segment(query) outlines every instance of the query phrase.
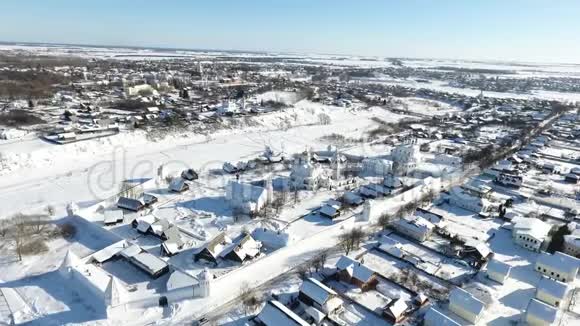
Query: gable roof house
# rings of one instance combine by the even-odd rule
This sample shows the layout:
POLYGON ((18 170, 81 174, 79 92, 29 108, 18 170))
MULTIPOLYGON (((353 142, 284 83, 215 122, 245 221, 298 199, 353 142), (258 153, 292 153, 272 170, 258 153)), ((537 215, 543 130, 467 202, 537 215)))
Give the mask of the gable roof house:
POLYGON ((417 216, 412 216, 414 217, 402 218, 393 222, 394 228, 399 232, 407 236, 420 242, 427 240, 431 235, 435 227, 433 224, 424 218, 417 216))
POLYGON ((543 253, 536 259, 535 270, 550 278, 563 282, 571 282, 575 281, 580 265, 580 259, 568 255, 558 251, 553 254, 543 253))
POLYGON ((202 259, 209 262, 212 262, 217 265, 217 262, 219 255, 227 245, 231 243, 231 241, 226 235, 224 231, 215 237, 211 240, 203 247, 198 250, 194 255, 194 261, 198 262, 197 261, 202 259))
POLYGON ((320 215, 333 219, 339 216, 340 216, 342 206, 340 202, 336 201, 331 201, 321 206, 319 210, 320 215))
POLYGON ((243 233, 230 244, 225 247, 219 255, 219 257, 239 262, 241 263, 247 260, 255 258, 259 255, 262 244, 260 241, 256 241, 249 233, 243 233))
POLYGON ((165 254, 169 256, 172 256, 180 252, 184 245, 185 244, 181 236, 180 230, 177 226, 173 225, 167 229, 163 231, 161 238, 165 240, 162 244, 162 249, 165 254))
POLYGON ((307 278, 301 285, 298 297, 300 301, 309 306, 311 306, 327 315, 335 313, 343 309, 343 301, 336 292, 319 281, 313 278, 307 278))
POLYGON ((305 321, 288 308, 278 301, 274 300, 269 300, 266 304, 260 313, 256 316, 255 321, 258 325, 263 326, 310 326, 310 324, 305 321))
POLYGON ((525 320, 528 325, 539 326, 548 326, 555 325, 557 320, 558 313, 558 309, 551 306, 535 299, 531 299, 526 309, 525 316, 525 320))
POLYGON ((130 198, 124 197, 120 197, 117 202, 117 207, 119 208, 137 212, 144 208, 145 204, 141 201, 137 199, 130 198))
POLYGON ((108 210, 104 211, 104 224, 107 225, 113 225, 117 223, 123 222, 124 218, 124 214, 122 210, 118 209, 113 209, 115 210, 108 210))
POLYGON ((186 183, 185 179, 179 177, 172 179, 172 180, 168 188, 171 192, 181 193, 186 191, 189 190, 189 185, 190 184, 186 183))
POLYGON ((559 307, 561 303, 565 301, 569 290, 568 284, 554 280, 544 277, 542 277, 536 288, 535 298, 543 302, 551 305, 557 307, 559 307))
POLYGON ((383 310, 383 316, 393 323, 398 323, 405 319, 407 313, 410 307, 404 299, 399 298, 390 301, 383 310))
POLYGON ((378 282, 376 274, 373 270, 361 263, 347 256, 342 255, 336 264, 337 271, 336 276, 338 280, 355 285, 364 291, 370 290, 375 288, 378 282))
POLYGON ((450 193, 449 202, 450 204, 478 214, 483 216, 487 216, 493 210, 493 206, 489 200, 485 198, 478 197, 472 196, 463 191, 460 187, 452 187, 450 193))
POLYGON ((458 287, 450 291, 449 302, 449 308, 452 312, 456 314, 462 318, 474 324, 477 324, 481 315, 485 308, 485 304, 481 301, 468 292, 458 287))
POLYGON ((486 273, 487 277, 499 283, 503 284, 509 276, 511 270, 511 266, 496 259, 491 259, 487 265, 487 269, 486 273))

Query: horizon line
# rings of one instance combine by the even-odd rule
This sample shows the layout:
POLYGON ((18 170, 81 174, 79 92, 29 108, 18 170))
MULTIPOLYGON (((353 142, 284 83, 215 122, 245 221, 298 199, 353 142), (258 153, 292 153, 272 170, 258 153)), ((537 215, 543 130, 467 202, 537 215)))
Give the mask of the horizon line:
POLYGON ((490 59, 456 58, 432 57, 413 57, 403 56, 399 57, 393 56, 369 55, 348 54, 313 52, 291 51, 258 50, 201 48, 185 47, 153 46, 139 45, 99 44, 77 43, 56 42, 20 41, 10 41, 0 40, 0 45, 46 46, 72 46, 81 47, 112 48, 116 49, 125 48, 132 49, 155 50, 190 51, 193 52, 214 52, 264 54, 265 55, 270 54, 303 55, 301 56, 312 55, 322 55, 342 57, 374 58, 391 59, 416 60, 440 60, 457 61, 479 63, 508 63, 531 64, 553 65, 580 66, 580 62, 576 63, 570 62, 548 62, 502 59, 490 59))

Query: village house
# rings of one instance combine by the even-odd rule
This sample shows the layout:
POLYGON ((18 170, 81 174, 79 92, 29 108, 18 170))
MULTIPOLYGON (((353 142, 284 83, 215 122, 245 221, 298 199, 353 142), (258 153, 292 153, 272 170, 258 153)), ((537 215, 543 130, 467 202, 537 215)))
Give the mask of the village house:
POLYGON ((542 277, 536 288, 535 298, 545 303, 549 304, 553 306, 558 307, 565 301, 569 290, 568 284, 544 277, 542 277))
POLYGON ((342 255, 336 264, 337 271, 336 276, 339 281, 355 285, 364 291, 367 291, 375 288, 378 282, 376 274, 373 270, 361 263, 349 257, 342 255))
POLYGON ((558 251, 553 254, 543 253, 536 259, 535 270, 548 277, 563 282, 574 282, 578 273, 580 263, 580 259, 568 255, 558 251))
POLYGON ((188 190, 189 190, 189 185, 183 178, 179 177, 173 179, 172 180, 169 185, 168 189, 173 192, 180 193, 184 192, 188 190))
POLYGON ((405 254, 403 250, 402 249, 402 244, 398 241, 387 236, 383 235, 379 238, 379 240, 377 246, 378 250, 396 257, 399 258, 404 258, 405 254))
POLYGON ((278 301, 274 300, 269 300, 258 315, 254 319, 258 326, 264 326, 312 326, 296 314, 291 310, 278 301))
POLYGON ((408 311, 409 311, 410 307, 405 300, 401 298, 396 299, 392 300, 384 307, 383 312, 383 316, 388 320, 393 323, 398 323, 404 320, 408 311))
POLYGON ((489 200, 485 198, 477 197, 472 196, 463 191, 460 187, 452 187, 450 192, 449 201, 450 204, 461 208, 478 214, 482 216, 488 216, 492 212, 493 206, 489 200))
POLYGON ((120 209, 114 209, 112 210, 108 210, 104 211, 104 224, 107 225, 113 225, 124 221, 124 214, 122 210, 120 209))
POLYGON ((474 324, 477 324, 481 315, 485 308, 485 304, 481 301, 468 292, 456 286, 450 293, 449 298, 449 308, 452 312, 456 314, 462 318, 474 324))
POLYGON ((256 241, 249 233, 242 233, 240 236, 233 240, 231 244, 226 245, 219 255, 222 259, 227 259, 241 263, 248 260, 252 259, 258 256, 262 247, 262 243, 260 241, 256 241))
POLYGON ((435 228, 434 224, 423 218, 419 216, 411 216, 413 217, 402 218, 393 222, 392 224, 395 229, 399 232, 407 236, 420 242, 427 240, 433 232, 435 228))
POLYGON ((335 291, 313 278, 308 278, 301 285, 298 297, 301 302, 308 306, 312 307, 326 315, 334 314, 342 310, 343 306, 343 301, 335 291))
POLYGON ((342 205, 340 202, 332 200, 325 204, 320 207, 319 211, 320 215, 328 218, 333 219, 341 215, 342 205))
POLYGON ((205 245, 196 251, 193 256, 195 262, 202 260, 213 263, 217 266, 219 255, 227 245, 231 243, 231 241, 226 235, 224 231, 216 236, 205 245))
POLYGON ((525 320, 529 326, 549 326, 556 325, 558 314, 558 309, 535 299, 531 299, 526 309, 525 316, 525 320))
POLYGON ((118 208, 125 209, 130 211, 137 212, 144 208, 145 208, 145 204, 140 200, 131 198, 124 197, 120 197, 117 202, 117 206, 118 208))
POLYGON ((508 279, 511 270, 511 266, 496 259, 491 259, 487 265, 487 269, 486 273, 487 277, 493 280, 502 284, 508 279))
POLYGON ((513 225, 512 232, 512 236, 516 244, 529 250, 539 252, 544 242, 547 238, 552 226, 551 225, 536 218, 531 218, 517 217, 512 220, 513 225))

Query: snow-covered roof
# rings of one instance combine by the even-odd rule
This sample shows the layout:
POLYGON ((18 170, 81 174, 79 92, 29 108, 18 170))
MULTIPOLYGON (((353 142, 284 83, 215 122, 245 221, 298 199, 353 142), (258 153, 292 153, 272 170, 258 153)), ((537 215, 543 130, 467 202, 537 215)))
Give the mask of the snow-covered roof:
POLYGON ((177 192, 180 192, 184 190, 185 189, 187 184, 186 185, 185 179, 181 178, 182 177, 173 178, 169 186, 169 190, 177 192))
POLYGON ((338 209, 332 206, 326 204, 322 206, 321 205, 320 211, 319 209, 320 214, 333 218, 334 217, 339 213, 338 209))
POLYGON ((427 326, 461 326, 461 324, 455 321, 446 315, 442 313, 436 309, 431 306, 424 316, 424 324, 427 326))
POLYGON ((92 255, 92 259, 100 263, 102 263, 108 260, 126 248, 126 242, 125 240, 121 240, 96 252, 92 255))
POLYGON ((546 277, 542 277, 540 281, 537 286, 537 292, 541 291, 546 293, 553 297, 560 299, 564 299, 567 293, 568 289, 568 285, 565 283, 550 279, 546 277))
POLYGON ((332 295, 338 295, 335 291, 329 288, 317 280, 313 278, 309 278, 304 281, 300 289, 300 293, 301 292, 322 306, 332 295))
POLYGON ((391 315, 396 319, 403 315, 403 314, 408 308, 408 306, 404 299, 400 298, 390 302, 388 306, 385 308, 389 313, 391 315))
POLYGON ((261 196, 265 195, 266 189, 262 187, 249 184, 241 183, 234 181, 230 181, 227 187, 229 196, 233 198, 239 198, 240 200, 254 202, 258 202, 261 196))
POLYGON ((135 244, 132 245, 126 248, 120 252, 121 255, 126 258, 130 258, 138 254, 142 251, 141 247, 135 244))
POLYGON ((69 267, 73 267, 77 266, 81 264, 81 262, 80 258, 69 249, 66 254, 66 255, 61 264, 60 269, 66 268, 69 267))
POLYGON ((248 257, 252 258, 256 256, 260 253, 260 249, 262 245, 261 242, 255 240, 250 234, 244 233, 230 244, 224 247, 224 248, 219 255, 221 257, 225 257, 233 251, 242 261, 248 257))
POLYGON ((516 217, 512 221, 514 224, 513 228, 514 232, 520 233, 524 233, 529 235, 536 239, 541 240, 545 238, 548 234, 552 226, 549 224, 539 219, 535 218, 516 217))
POLYGON ((266 304, 262 310, 257 317, 264 325, 269 326, 310 326, 309 324, 281 303, 275 300, 269 300, 266 304))
POLYGON ((120 197, 117 202, 117 207, 126 209, 134 211, 137 211, 143 207, 143 203, 140 200, 136 199, 128 198, 124 197, 120 197))
POLYGON ((145 251, 143 251, 138 254, 132 256, 131 260, 136 262, 138 266, 147 270, 151 274, 156 274, 168 266, 166 262, 159 258, 145 251))
POLYGON ((580 259, 574 257, 563 253, 558 251, 557 250, 554 254, 542 253, 537 259, 536 263, 545 265, 550 267, 561 272, 570 273, 578 272, 577 271, 580 265, 580 259))
POLYGON ((104 223, 107 224, 112 223, 116 223, 122 221, 123 221, 123 211, 119 209, 115 209, 113 210, 108 210, 104 211, 104 223))
POLYGON ((511 266, 505 263, 495 259, 493 259, 488 262, 487 267, 488 272, 491 272, 507 276, 510 272, 511 268, 511 266))
POLYGON ((399 227, 412 230, 416 232, 426 233, 432 230, 436 226, 430 222, 423 218, 418 216, 413 216, 415 217, 402 218, 393 222, 395 227, 399 227))
POLYGON ((468 292, 462 289, 457 287, 451 291, 449 298, 450 303, 460 306, 464 309, 474 314, 474 315, 478 315, 485 309, 485 304, 481 301, 468 292))
POLYGON ((186 287, 191 287, 199 283, 194 277, 179 270, 176 270, 170 275, 167 281, 166 286, 168 291, 186 287))
POLYGON ((373 270, 361 263, 349 257, 342 255, 336 265, 339 270, 347 270, 350 276, 356 279, 365 283, 371 280, 372 276, 376 273, 373 270))
POLYGON ((546 322, 548 324, 552 324, 556 321, 558 312, 557 308, 555 308, 549 305, 535 299, 531 299, 526 310, 526 314, 536 317, 536 318, 546 322))

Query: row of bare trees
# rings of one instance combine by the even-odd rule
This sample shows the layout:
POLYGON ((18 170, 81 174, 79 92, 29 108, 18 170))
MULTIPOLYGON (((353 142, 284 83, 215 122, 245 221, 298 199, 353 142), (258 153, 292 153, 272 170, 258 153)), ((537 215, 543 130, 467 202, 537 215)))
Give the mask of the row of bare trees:
MULTIPOLYGON (((76 234, 76 227, 69 223, 58 225, 54 224, 50 219, 49 215, 41 214, 28 215, 20 214, 16 214, 10 218, 4 219, 0 219, 0 238, 4 246, 13 250, 19 261, 21 261, 24 255, 33 255, 48 251, 46 241, 60 237, 70 238, 76 234)), ((54 212, 54 208, 48 205, 47 210, 49 214, 54 212)))

